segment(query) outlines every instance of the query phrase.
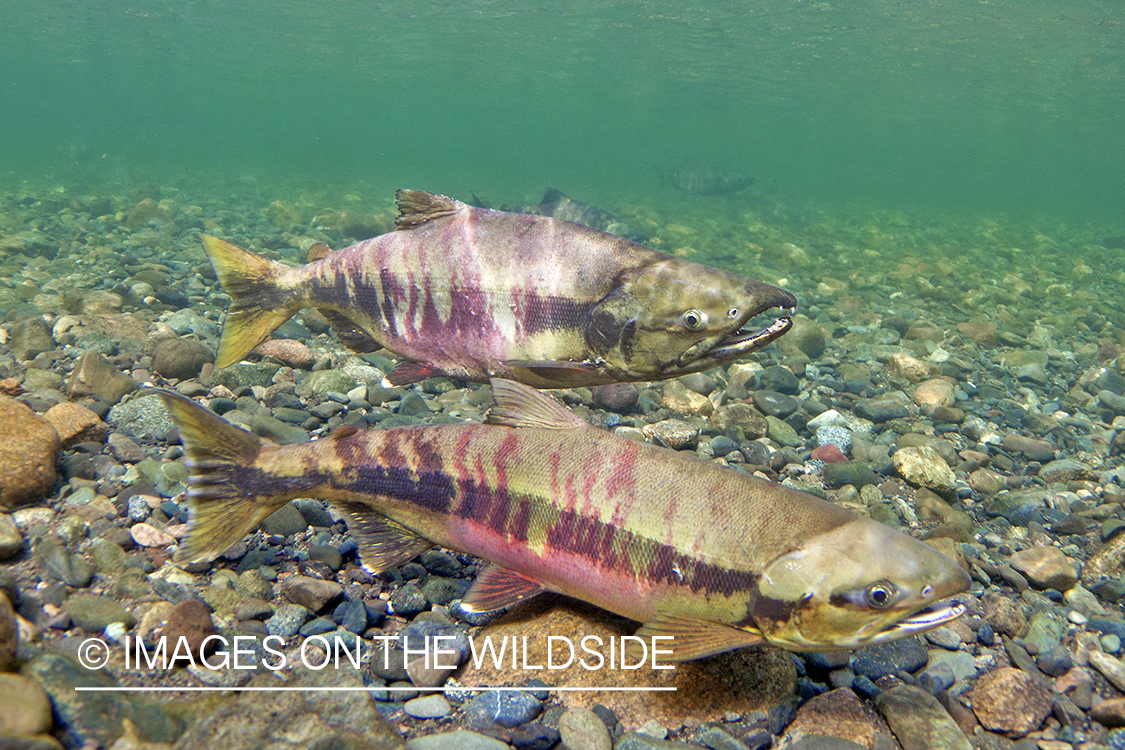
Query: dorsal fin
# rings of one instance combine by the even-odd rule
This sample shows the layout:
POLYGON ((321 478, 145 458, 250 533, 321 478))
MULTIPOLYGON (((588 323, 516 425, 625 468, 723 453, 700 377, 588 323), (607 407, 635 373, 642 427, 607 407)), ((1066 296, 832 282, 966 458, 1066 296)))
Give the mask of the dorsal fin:
POLYGON ((334 252, 326 243, 318 241, 311 245, 307 252, 307 262, 311 263, 320 260, 334 252))
POLYGON ((486 424, 502 425, 513 427, 532 427, 556 429, 582 427, 589 427, 589 424, 551 397, 533 388, 513 381, 492 377, 491 384, 496 404, 488 414, 486 424))
POLYGON ((443 195, 413 190, 397 190, 396 195, 396 200, 399 210, 399 215, 395 221, 396 229, 412 229, 436 219, 454 214, 461 209, 464 205, 453 199, 443 195))

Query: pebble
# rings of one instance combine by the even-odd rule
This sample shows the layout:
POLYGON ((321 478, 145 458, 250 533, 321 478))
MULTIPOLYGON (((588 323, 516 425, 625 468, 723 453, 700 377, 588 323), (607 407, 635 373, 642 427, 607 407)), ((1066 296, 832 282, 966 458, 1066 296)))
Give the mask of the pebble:
POLYGON ((889 725, 904 750, 971 750, 971 743, 938 700, 927 691, 908 685, 901 685, 878 694, 874 701, 877 708, 889 725))
POLYGON ((587 750, 612 750, 613 744, 608 730, 605 724, 590 708, 570 708, 560 718, 558 727, 562 743, 568 748, 587 750))
POLYGON ((23 536, 11 515, 0 511, 0 561, 12 556, 19 552, 22 548, 23 544, 23 536))
POLYGON ((155 548, 166 547, 175 543, 175 538, 166 532, 155 527, 147 523, 141 523, 133 525, 130 529, 130 533, 135 543, 142 547, 155 548))
POLYGON ((890 456, 895 469, 902 478, 913 484, 927 488, 941 494, 949 492, 954 489, 956 479, 952 470, 936 450, 928 446, 900 448, 890 456))
POLYGON ((427 719, 440 718, 446 716, 451 712, 452 708, 448 700, 440 694, 431 694, 408 700, 403 707, 404 713, 416 719, 427 719))
POLYGON ((1064 593, 1077 583, 1078 577, 1074 566, 1057 547, 1033 547, 1015 553, 1010 557, 1012 567, 1024 574, 1037 589, 1052 588, 1064 593))
POLYGON ((902 671, 912 673, 924 666, 928 659, 928 652, 918 636, 868 647, 855 651, 852 656, 851 664, 856 674, 864 676, 874 681, 882 677, 902 671))
POLYGON ((1125 692, 1125 664, 1121 660, 1100 651, 1091 651, 1088 658, 1089 664, 1101 674, 1120 691, 1125 692))
POLYGON ((685 450, 694 448, 698 440, 700 430, 688 423, 678 419, 670 419, 646 425, 642 429, 645 438, 658 444, 677 450, 685 450))
POLYGON ((0 673, 5 672, 15 666, 19 643, 19 627, 14 610, 11 605, 8 593, 0 589, 0 673))
POLYGON ((1051 710, 1053 701, 1048 688, 1021 670, 1009 667, 1004 667, 983 675, 973 687, 971 695, 973 710, 977 718, 986 729, 1006 734, 1013 737, 1022 737, 1038 728, 1051 710))
POLYGON ((487 728, 494 723, 509 728, 529 722, 537 716, 542 709, 542 703, 526 691, 490 691, 477 696, 463 706, 462 711, 468 725, 477 728, 487 728))
POLYGON ((340 583, 302 576, 292 576, 281 580, 280 593, 293 603, 300 605, 313 612, 318 612, 343 595, 343 587, 340 583))
POLYGON ((753 393, 753 403, 763 414, 783 420, 795 413, 800 405, 796 398, 776 391, 766 390, 758 390, 753 393))
POLYGON ((409 740, 406 745, 411 750, 511 750, 509 745, 495 738, 475 732, 461 729, 450 732, 433 734, 409 740))

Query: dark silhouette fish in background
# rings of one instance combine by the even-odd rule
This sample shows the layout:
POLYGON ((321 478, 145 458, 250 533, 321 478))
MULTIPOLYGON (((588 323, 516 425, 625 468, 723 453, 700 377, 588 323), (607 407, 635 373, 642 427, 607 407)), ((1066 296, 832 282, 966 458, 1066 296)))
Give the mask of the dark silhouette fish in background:
MULTIPOLYGON (((648 235, 620 220, 613 214, 597 206, 572 199, 555 188, 546 188, 543 200, 538 204, 518 207, 500 206, 499 210, 517 213, 551 217, 580 224, 620 236, 639 243, 644 243, 651 239, 648 235)), ((484 208, 493 207, 471 192, 474 206, 484 208)))
POLYGON ((484 383, 496 375, 542 388, 578 387, 609 383, 666 379, 732 362, 788 332, 796 299, 784 289, 669 255, 618 236, 562 219, 475 208, 447 197, 418 191, 399 191, 397 230, 332 253, 325 245, 315 246, 306 265, 294 269, 207 234, 200 237, 224 291, 232 297, 215 363, 220 369, 240 360, 302 308, 316 308, 329 319, 342 342, 354 351, 369 352, 383 347, 409 360, 386 376, 388 383, 400 386, 442 374, 484 383), (747 327, 752 318, 774 307, 780 312, 760 328, 747 327))
POLYGON ((748 187, 754 182, 754 178, 736 173, 726 173, 708 164, 689 161, 684 162, 679 168, 667 171, 656 168, 661 184, 671 186, 685 196, 712 196, 733 195, 748 187))

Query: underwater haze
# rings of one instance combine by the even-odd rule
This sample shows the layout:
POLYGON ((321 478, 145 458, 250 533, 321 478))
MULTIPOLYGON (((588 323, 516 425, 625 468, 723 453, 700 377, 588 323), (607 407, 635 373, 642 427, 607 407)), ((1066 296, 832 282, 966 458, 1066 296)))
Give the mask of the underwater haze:
POLYGON ((475 0, 452 2, 263 2, 54 0, 3 4, 0 41, 4 104, 0 109, 0 166, 8 181, 26 179, 130 181, 136 174, 304 177, 339 182, 357 179, 392 188, 529 197, 550 184, 588 201, 616 204, 663 190, 657 173, 691 160, 755 177, 755 189, 798 200, 1058 216, 1072 220, 1119 221, 1125 200, 1125 11, 1120 3, 985 0, 825 2, 778 1, 710 3, 475 0))

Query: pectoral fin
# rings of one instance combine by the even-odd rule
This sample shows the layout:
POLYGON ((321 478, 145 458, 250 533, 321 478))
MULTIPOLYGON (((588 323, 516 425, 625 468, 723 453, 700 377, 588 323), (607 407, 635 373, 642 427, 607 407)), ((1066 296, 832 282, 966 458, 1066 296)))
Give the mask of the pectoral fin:
POLYGON ((557 383, 557 387, 565 387, 576 382, 580 383, 588 381, 589 376, 598 372, 598 368, 593 364, 585 362, 555 361, 549 360, 512 360, 503 361, 512 377, 519 377, 525 372, 537 378, 557 383))
POLYGON ((510 570, 490 563, 480 570, 475 581, 463 599, 461 607, 468 612, 488 612, 498 610, 542 593, 545 589, 539 582, 510 570))
MULTIPOLYGON (((659 613, 655 619, 645 624, 635 634, 646 640, 656 636, 673 636, 673 641, 656 641, 656 648, 671 649, 674 655, 662 658, 666 661, 680 662, 692 660, 740 648, 765 643, 765 638, 756 630, 737 628, 730 625, 659 613)), ((638 644, 629 643, 626 648, 640 648, 638 644)))
POLYGON ((358 542, 360 558, 365 569, 372 573, 378 573, 405 562, 434 546, 431 542, 362 504, 343 501, 332 501, 337 507, 348 515, 348 527, 358 542))
POLYGON ((443 375, 443 371, 431 365, 415 362, 405 362, 398 366, 384 377, 382 384, 385 387, 402 386, 422 381, 432 377, 443 375))

